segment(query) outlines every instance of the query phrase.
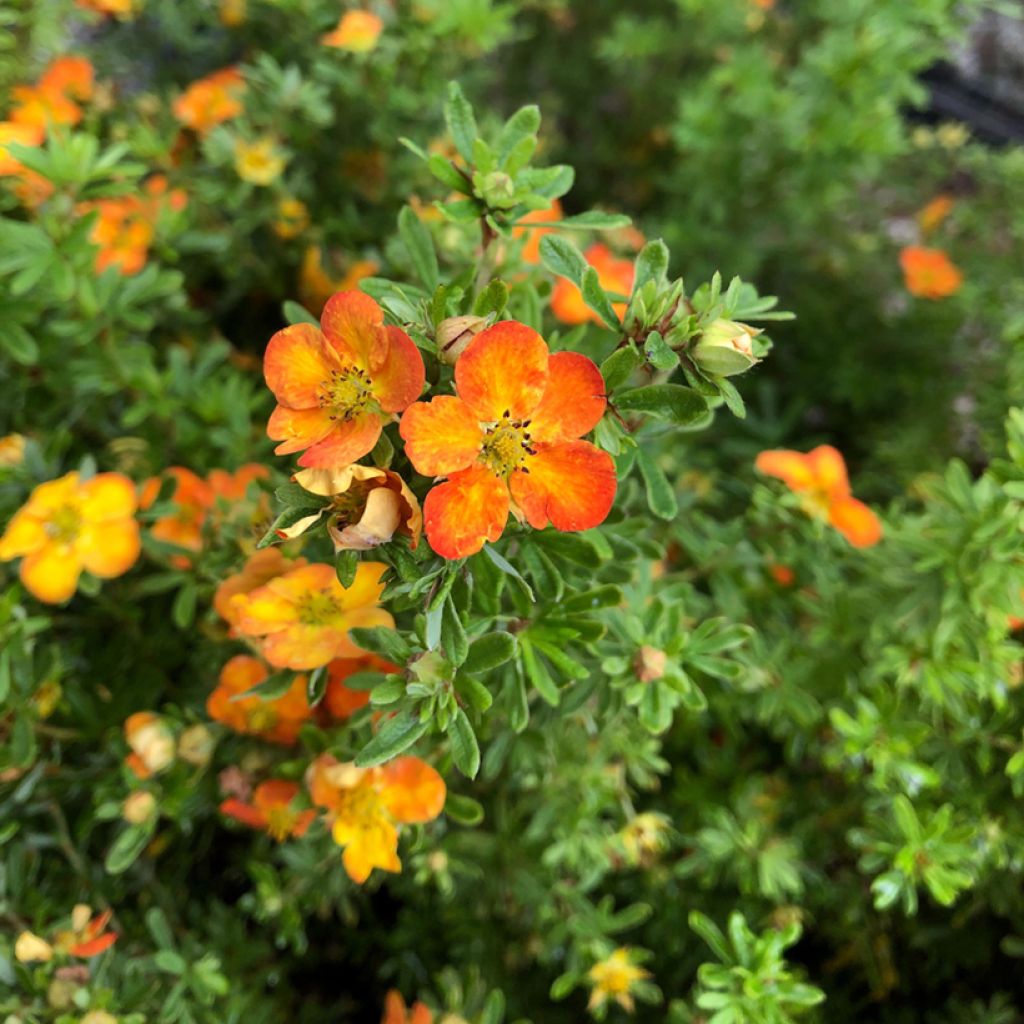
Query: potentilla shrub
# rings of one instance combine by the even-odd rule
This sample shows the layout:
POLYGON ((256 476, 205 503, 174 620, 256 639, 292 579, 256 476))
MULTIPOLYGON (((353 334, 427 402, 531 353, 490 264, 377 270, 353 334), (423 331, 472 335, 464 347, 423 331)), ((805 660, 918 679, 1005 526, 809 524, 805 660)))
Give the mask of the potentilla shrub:
MULTIPOLYGON (((1 344, 12 382, 0 437, 0 645, 0 915, 0 1007, 9 1021, 97 1024, 190 1021, 565 1022, 608 1017, 695 1022, 1017 1021, 1024 999, 1014 964, 1024 948, 1020 874, 1024 717, 1019 713, 1024 425, 1020 411, 971 438, 972 463, 879 484, 884 465, 910 459, 874 446, 868 474, 772 400, 764 375, 802 359, 770 338, 790 316, 740 278, 685 282, 670 271, 689 262, 612 210, 611 195, 580 211, 572 167, 545 160, 553 138, 534 105, 501 119, 443 80, 461 62, 467 84, 512 74, 470 59, 540 19, 586 37, 586 9, 421 3, 409 10, 227 0, 217 6, 81 0, 76 52, 16 71, 0 131, 1 344), (154 53, 163 46, 139 82, 124 73, 132 53, 154 53), (866 500, 872 488, 900 496, 885 509, 866 500)), ((965 293, 1014 294, 1015 285, 969 257, 984 207, 934 190, 928 177, 911 228, 893 241, 889 287, 948 331, 965 293)), ((748 33, 787 10, 743 2, 748 33)), ((994 423, 1016 381, 1012 363, 1005 392, 989 393, 994 423)), ((791 386, 810 404, 826 381, 791 386)))

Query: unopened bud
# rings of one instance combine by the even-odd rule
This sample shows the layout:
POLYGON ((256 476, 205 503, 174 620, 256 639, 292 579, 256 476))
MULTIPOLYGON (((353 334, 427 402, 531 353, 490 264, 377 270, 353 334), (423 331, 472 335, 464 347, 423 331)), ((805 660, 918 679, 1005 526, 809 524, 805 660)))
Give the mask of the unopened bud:
POLYGON ((147 771, 154 774, 165 770, 175 759, 175 741, 172 733, 161 717, 150 712, 139 712, 129 717, 124 724, 125 737, 134 754, 138 757, 147 771))
POLYGON ((720 376, 731 376, 744 372, 759 361, 754 353, 751 339, 763 332, 743 323, 722 319, 713 322, 703 333, 692 352, 693 359, 702 370, 720 376))
POLYGON ((488 322, 486 318, 470 315, 446 318, 437 328, 436 335, 439 357, 442 362, 453 365, 476 335, 486 327, 488 322))
POLYGON ((659 680, 664 677, 667 660, 667 656, 665 652, 651 646, 644 645, 638 651, 634 661, 634 671, 637 679, 641 682, 646 683, 659 680))
POLYGON ((125 800, 122 807, 122 818, 131 825, 140 825, 149 821, 156 810, 156 800, 152 793, 140 790, 132 793, 125 800))
POLYGON ((215 746, 215 737, 211 730, 203 724, 196 724, 184 730, 179 738, 178 747, 178 755, 186 762, 198 767, 203 767, 209 763, 215 746))

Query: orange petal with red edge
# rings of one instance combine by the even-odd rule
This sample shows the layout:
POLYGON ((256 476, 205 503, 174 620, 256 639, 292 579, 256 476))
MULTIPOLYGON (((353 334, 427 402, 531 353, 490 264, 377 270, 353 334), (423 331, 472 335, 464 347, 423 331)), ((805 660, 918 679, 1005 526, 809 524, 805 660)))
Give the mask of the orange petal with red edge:
POLYGON ((421 823, 433 820, 442 812, 446 797, 446 786, 444 780, 436 770, 418 758, 408 756, 398 758, 380 768, 382 785, 381 793, 383 801, 395 819, 403 823, 421 823))
POLYGON ((387 356, 389 339, 384 327, 384 312, 374 299, 357 289, 335 293, 325 304, 321 317, 321 327, 328 343, 345 363, 354 362, 360 367, 374 372, 382 365, 387 356))
POLYGON ((307 449, 298 461, 300 466, 312 468, 330 468, 346 466, 372 451, 381 434, 382 422, 379 414, 365 413, 353 419, 338 422, 332 431, 307 449))
POLYGON ((562 531, 585 530, 599 525, 608 515, 616 495, 617 482, 614 462, 608 454, 588 442, 577 440, 550 445, 538 443, 535 454, 526 461, 528 473, 521 470, 514 472, 509 480, 512 497, 528 523, 537 530, 550 524, 562 531))
POLYGON ((385 412, 396 413, 404 410, 420 396, 425 383, 425 369, 422 357, 416 345, 406 333, 397 327, 389 326, 386 330, 389 343, 386 359, 381 366, 373 371, 372 388, 374 396, 385 412))
POLYGON ((571 352, 561 352, 551 355, 548 363, 549 379, 541 401, 530 417, 530 434, 538 441, 551 443, 579 438, 594 428, 604 414, 607 404, 603 377, 594 362, 582 354, 571 352))
POLYGON ((266 383, 280 404, 293 409, 311 409, 318 406, 323 385, 330 380, 332 371, 344 366, 318 329, 312 324, 300 323, 286 327, 273 335, 265 350, 263 366, 266 383))
POLYGON ((486 541, 494 542, 501 536, 508 518, 509 506, 509 494, 507 484, 483 465, 475 465, 449 477, 448 481, 435 487, 428 493, 423 507, 425 530, 429 544, 436 553, 447 559, 460 559, 479 552, 486 541))
POLYGON ((406 453, 417 472, 427 476, 444 476, 467 468, 474 462, 481 448, 483 435, 476 417, 465 402, 457 397, 440 395, 427 402, 418 402, 407 408, 400 422, 400 435, 406 443, 406 453))
POLYGON ((481 422, 498 421, 507 411, 513 420, 527 419, 540 403, 548 380, 548 348, 541 336, 530 327, 514 321, 502 321, 488 328, 475 337, 457 361, 454 374, 457 393, 481 422))
POLYGON ((861 501, 851 497, 846 497, 832 503, 829 509, 829 521, 847 540, 855 548, 865 548, 877 544, 882 536, 882 525, 874 511, 861 501))
POLYGON ((280 455, 296 453, 324 439, 335 427, 337 421, 332 420, 328 410, 319 408, 295 410, 279 404, 273 411, 267 425, 267 437, 281 442, 275 449, 275 453, 280 455))
POLYGON ((755 468, 761 473, 781 480, 792 490, 799 493, 814 488, 818 482, 808 456, 800 452, 789 450, 768 450, 758 454, 755 461, 755 468))

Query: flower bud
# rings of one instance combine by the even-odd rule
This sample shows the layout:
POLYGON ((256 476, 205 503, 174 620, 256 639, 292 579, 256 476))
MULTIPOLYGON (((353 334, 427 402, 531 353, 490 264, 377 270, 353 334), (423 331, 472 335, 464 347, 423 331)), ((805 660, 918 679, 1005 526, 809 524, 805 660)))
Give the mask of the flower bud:
POLYGON ((645 644, 639 650, 634 660, 634 671, 637 679, 641 682, 646 683, 660 680, 665 674, 667 658, 666 652, 645 644))
POLYGON ((47 991, 47 1003, 53 1010, 67 1010, 73 1006, 74 997, 81 986, 71 979, 57 977, 50 982, 47 991))
POLYGON ((734 321, 720 319, 715 321, 705 330, 692 351, 692 356, 697 365, 706 372, 721 376, 731 376, 744 372, 758 362, 750 340, 763 332, 748 325, 734 321))
POLYGON ((203 767, 208 764, 211 758, 215 744, 215 738, 211 730, 203 724, 196 724, 184 730, 179 738, 178 747, 178 753, 181 758, 188 763, 198 767, 203 767))
POLYGON ((488 319, 470 315, 447 318, 441 322, 436 331, 436 335, 439 357, 442 362, 453 365, 476 335, 488 325, 488 319))
POLYGON ((141 790, 132 793, 126 798, 122 806, 122 818, 131 825, 141 825, 150 820, 156 809, 156 800, 152 793, 141 790))
POLYGON ((172 733, 160 716, 150 712, 138 712, 127 719, 124 724, 125 737, 134 754, 149 773, 156 774, 167 768, 175 759, 175 741, 172 733))
POLYGON ((47 962, 53 958, 53 948, 48 942, 28 930, 19 933, 15 943, 15 957, 20 963, 39 962, 47 962))

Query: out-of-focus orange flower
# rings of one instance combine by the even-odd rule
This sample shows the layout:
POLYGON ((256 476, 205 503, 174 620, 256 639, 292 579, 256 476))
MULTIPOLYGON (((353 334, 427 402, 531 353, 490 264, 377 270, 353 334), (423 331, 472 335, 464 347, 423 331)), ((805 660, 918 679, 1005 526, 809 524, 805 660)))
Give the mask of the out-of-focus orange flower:
POLYGON ((414 402, 424 388, 425 366, 416 345, 401 328, 384 325, 384 312, 374 299, 355 290, 334 294, 323 310, 320 329, 308 323, 293 324, 273 335, 264 355, 264 376, 278 403, 267 426, 268 437, 279 442, 275 452, 280 455, 304 452, 298 462, 303 467, 336 468, 347 466, 373 450, 385 422, 414 402))
POLYGON ((768 570, 773 579, 779 586, 786 587, 791 587, 795 580, 795 574, 792 568, 778 563, 768 563, 768 570))
POLYGON ((413 550, 417 547, 422 530, 422 514, 418 500, 401 477, 394 471, 354 464, 339 470, 307 469, 296 473, 293 480, 310 493, 333 499, 333 504, 277 533, 284 539, 290 539, 301 535, 325 515, 329 516, 328 531, 336 550, 369 550, 391 540, 396 532, 409 537, 413 550))
MULTIPOLYGON (((587 262, 597 270, 599 282, 604 290, 628 296, 632 289, 634 274, 633 263, 629 260, 617 258, 604 243, 594 243, 584 253, 587 262)), ((556 318, 566 324, 575 325, 591 321, 601 323, 600 318, 586 304, 580 291, 575 284, 565 278, 559 278, 552 293, 551 307, 556 318)), ((613 307, 620 318, 625 312, 627 303, 613 303, 613 307)))
POLYGON ((11 120, 0 121, 0 176, 22 175, 27 169, 9 151, 8 146, 12 143, 28 147, 37 147, 43 142, 45 135, 45 130, 37 125, 19 123, 11 120))
POLYGON ((540 260, 539 248, 541 239, 544 235, 549 234, 555 229, 548 227, 529 227, 533 224, 540 224, 561 221, 563 213, 559 200, 555 199, 547 209, 532 211, 521 218, 513 231, 513 238, 527 237, 521 253, 523 261, 530 264, 538 264, 540 260))
POLYGON ((194 82, 174 101, 172 109, 176 120, 202 136, 214 127, 237 116, 243 112, 242 96, 245 90, 245 82, 238 67, 227 67, 194 82))
POLYGON ((39 600, 49 603, 61 603, 73 595, 83 570, 102 578, 117 577, 128 571, 137 559, 140 551, 139 527, 134 517, 137 506, 135 487, 128 478, 116 473, 103 473, 83 482, 77 472, 71 472, 56 480, 41 484, 34 489, 27 503, 15 514, 0 539, 0 561, 21 558, 20 577, 26 588, 39 600))
POLYGON ((146 778, 163 771, 173 763, 176 755, 176 744, 173 734, 162 717, 152 712, 142 711, 129 716, 125 721, 123 727, 125 739, 132 753, 128 760, 129 767, 139 778, 146 778))
POLYGON ((113 945, 117 938, 116 934, 106 930, 112 916, 112 911, 108 910, 94 916, 90 907, 84 904, 78 904, 73 909, 71 917, 72 930, 58 933, 55 943, 56 948, 73 956, 84 958, 90 958, 98 955, 113 945))
POLYGON ((446 788, 443 779, 432 767, 415 757, 402 757, 382 767, 363 769, 349 763, 339 763, 330 755, 321 755, 310 768, 308 786, 313 802, 326 810, 335 843, 343 848, 342 860, 349 877, 358 884, 365 882, 374 868, 395 872, 402 870, 397 851, 400 825, 432 821, 440 814, 445 802, 446 788))
POLYGON ((943 250, 912 246, 903 249, 900 254, 900 263, 904 274, 905 284, 909 292, 917 297, 935 300, 951 296, 960 290, 964 276, 943 250))
POLYGON ((355 289, 363 278, 376 274, 380 266, 373 260, 355 260, 342 273, 334 274, 324 267, 325 254, 319 246, 310 246, 305 251, 300 269, 298 286, 300 298, 305 306, 315 314, 320 315, 327 301, 336 293, 355 289))
MULTIPOLYGON (((176 481, 170 500, 177 508, 173 514, 161 517, 154 522, 150 531, 154 538, 195 553, 202 549, 202 528, 213 499, 213 493, 209 485, 192 471, 184 467, 175 466, 168 469, 165 473, 176 481)), ((157 497, 164 478, 157 477, 148 479, 143 487, 139 506, 144 509, 151 507, 157 497)), ((179 567, 187 567, 191 562, 186 556, 176 556, 171 561, 179 567)))
POLYGON ((433 1015, 429 1007, 418 1001, 408 1008, 401 994, 395 990, 389 990, 385 996, 384 1013, 380 1024, 433 1024, 433 1015))
POLYGON ((206 707, 210 717, 238 733, 257 736, 269 742, 287 745, 294 743, 302 726, 312 715, 307 696, 307 680, 305 676, 296 676, 286 694, 273 700, 266 700, 259 696, 238 697, 266 679, 268 675, 267 666, 259 659, 246 655, 236 655, 223 666, 217 686, 208 697, 206 707))
POLYGON ((922 232, 928 233, 936 229, 946 218, 954 207, 955 202, 952 196, 947 194, 939 194, 923 207, 917 214, 917 220, 922 232))
POLYGON ((87 58, 81 56, 67 55, 55 59, 42 74, 38 82, 39 88, 51 95, 55 94, 83 102, 91 99, 93 95, 95 75, 93 65, 87 58))
POLYGON ((241 571, 226 578, 217 588, 214 598, 214 608, 218 613, 232 628, 232 635, 236 635, 234 628, 237 624, 239 612, 232 600, 238 595, 247 594, 295 568, 299 568, 307 564, 307 560, 303 558, 292 560, 285 557, 279 548, 269 547, 255 552, 250 557, 241 571))
POLYGON ((237 27, 245 23, 247 16, 247 0, 220 0, 219 15, 221 23, 230 28, 237 27))
POLYGON ((611 456, 580 438, 598 423, 606 408, 604 381, 592 360, 572 351, 550 354, 542 336, 522 323, 507 320, 482 331, 471 342, 454 366, 457 396, 441 396, 409 406, 399 424, 407 455, 419 474, 448 479, 428 492, 424 505, 425 529, 431 548, 447 559, 467 557, 502 535, 510 510, 537 530, 550 524, 562 531, 585 530, 604 521, 616 494, 616 472, 611 456))
POLYGON ((115 17, 122 20, 126 20, 134 16, 141 5, 141 0, 74 0, 78 7, 107 16, 115 17))
POLYGON ((882 535, 882 526, 876 514, 866 505, 853 497, 843 456, 833 446, 818 446, 807 454, 789 450, 773 450, 760 453, 754 463, 758 471, 781 480, 795 493, 801 497, 804 510, 808 515, 828 522, 842 534, 855 548, 866 548, 878 543, 882 535))
POLYGON ((381 579, 386 567, 377 562, 360 562, 351 586, 343 588, 332 565, 314 564, 291 570, 247 594, 236 595, 232 600, 237 632, 256 641, 267 661, 275 667, 303 670, 323 666, 335 658, 356 657, 363 653, 349 638, 349 630, 356 627, 394 626, 391 614, 378 606, 383 586, 381 579))
POLYGON ((256 463, 246 463, 233 472, 217 469, 212 470, 208 475, 207 482, 213 498, 233 502, 242 501, 247 495, 249 487, 254 481, 269 479, 270 473, 266 466, 256 463))
POLYGON ((321 37, 321 43, 326 46, 343 50, 353 53, 367 53, 374 48, 383 29, 382 19, 371 12, 363 10, 351 10, 344 13, 335 29, 321 37))
POLYGON ((288 160, 272 137, 264 137, 251 142, 241 138, 236 141, 234 149, 234 164, 236 172, 243 181, 259 186, 269 186, 281 176, 288 160))
MULTIPOLYGON (((275 234, 282 239, 289 240, 297 237, 309 227, 310 219, 308 207, 300 200, 294 197, 289 196, 281 199, 277 205, 277 215, 271 226, 275 234)), ((313 249, 318 264, 319 262, 319 250, 313 249)))
POLYGON ((298 810, 290 806, 301 789, 297 783, 275 779, 259 783, 254 792, 250 803, 231 797, 220 804, 220 812, 252 828, 265 831, 279 843, 290 837, 302 837, 318 814, 314 809, 298 810))
POLYGON ((327 665, 328 680, 323 703, 331 718, 337 721, 344 721, 369 703, 371 693, 367 690, 356 690, 348 687, 345 681, 355 674, 364 672, 397 673, 401 671, 399 667, 371 654, 367 654, 354 658, 336 659, 327 665))

